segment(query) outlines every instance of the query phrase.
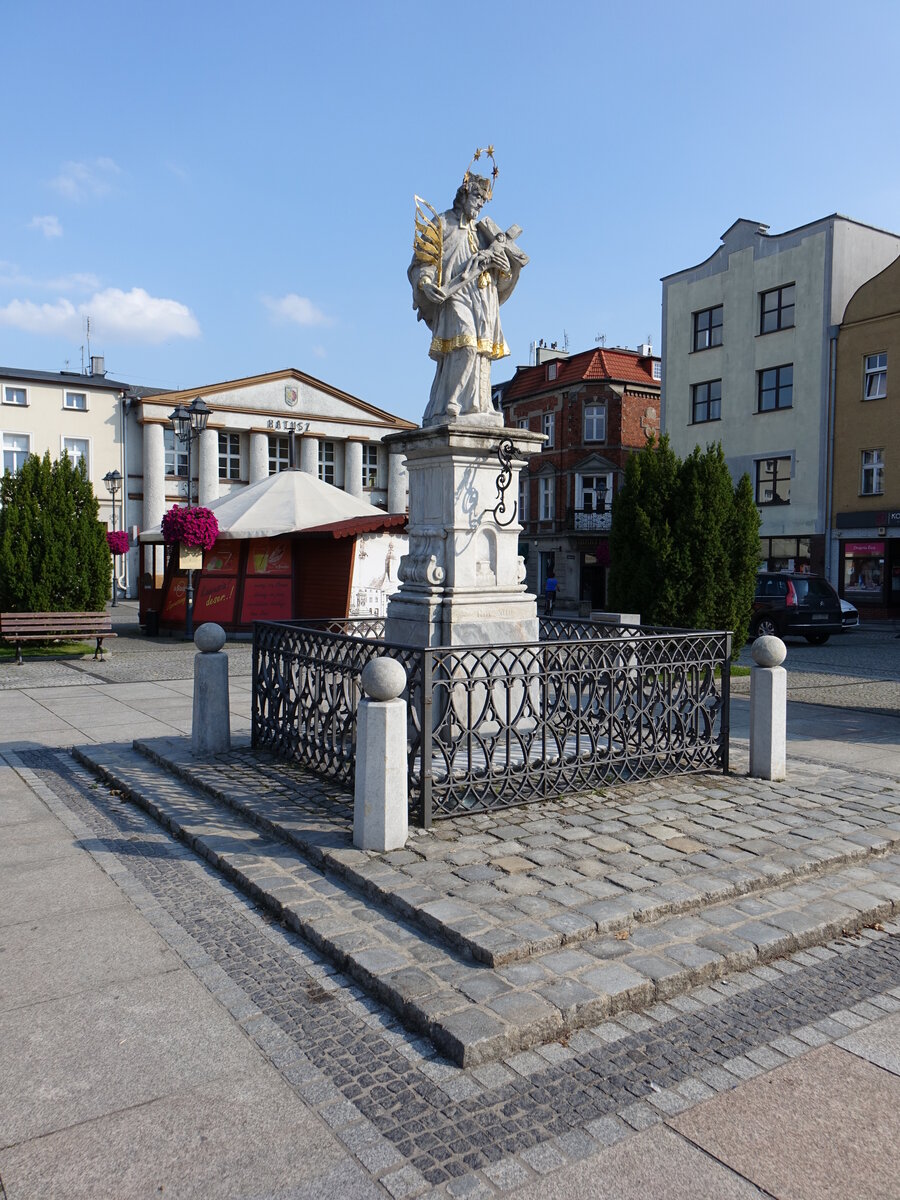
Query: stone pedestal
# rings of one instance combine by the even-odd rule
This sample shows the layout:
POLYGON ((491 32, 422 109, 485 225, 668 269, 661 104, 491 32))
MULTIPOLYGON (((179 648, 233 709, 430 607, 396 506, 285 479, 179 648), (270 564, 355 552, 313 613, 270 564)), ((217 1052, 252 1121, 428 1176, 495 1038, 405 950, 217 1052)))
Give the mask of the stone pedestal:
POLYGON ((536 642, 540 633, 536 597, 526 592, 524 563, 518 553, 519 516, 511 520, 519 493, 518 476, 528 457, 540 450, 545 435, 504 427, 498 413, 459 418, 456 422, 392 435, 385 439, 391 453, 404 454, 409 475, 409 551, 399 564, 400 589, 389 599, 385 640, 418 646, 495 644, 511 642, 536 642), (506 469, 498 452, 503 440, 512 450, 506 469), (504 512, 495 511, 501 501, 497 482, 505 473, 504 512))

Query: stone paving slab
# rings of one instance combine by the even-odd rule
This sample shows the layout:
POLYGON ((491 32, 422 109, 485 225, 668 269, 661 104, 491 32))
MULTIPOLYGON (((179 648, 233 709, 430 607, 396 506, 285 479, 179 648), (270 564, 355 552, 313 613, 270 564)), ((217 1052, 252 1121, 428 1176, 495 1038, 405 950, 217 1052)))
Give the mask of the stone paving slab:
MULTIPOLYGON (((618 1176, 605 1170, 604 1147, 634 1139, 694 1105, 745 1086, 741 1081, 813 1052, 812 1048, 900 1009, 900 924, 893 922, 759 966, 531 1050, 514 1053, 498 1062, 464 1070, 439 1059, 426 1039, 405 1035, 395 1018, 288 929, 254 909, 232 885, 173 839, 136 805, 122 801, 64 755, 43 751, 14 756, 17 769, 218 1000, 300 1096, 344 1142, 355 1163, 292 1194, 303 1200, 369 1195, 497 1198, 528 1178, 536 1185, 584 1161, 586 1170, 572 1184, 607 1177, 614 1196, 618 1176)), ((893 1169, 892 1146, 880 1148, 885 1170, 893 1169)))
POLYGON ((900 1143, 900 1079, 835 1047, 824 1046, 798 1061, 787 1064, 738 1090, 710 1100, 672 1121, 675 1128, 701 1149, 766 1190, 764 1194, 800 1200, 896 1200, 899 1191, 897 1174, 884 1171, 882 1148, 900 1143), (833 1152, 825 1156, 821 1140, 821 1130, 827 1129, 833 1152))
MULTIPOLYGON (((650 911, 636 928, 626 924, 615 933, 598 931, 561 950, 557 944, 534 949, 529 957, 492 966, 479 962, 355 887, 346 877, 322 872, 270 826, 264 830, 141 754, 114 746, 80 748, 76 756, 124 795, 133 800, 360 983, 375 998, 392 1009, 409 1029, 426 1034, 453 1062, 471 1066, 557 1039, 617 1013, 629 1012, 675 997, 692 987, 887 918, 900 909, 900 853, 885 853, 877 837, 874 845, 846 843, 851 849, 824 875, 746 896, 715 874, 716 884, 691 894, 692 919, 650 911)), ((316 833, 319 847, 335 842, 335 829, 316 833)), ((717 812, 724 807, 722 780, 715 780, 717 812)), ((404 873, 390 867, 392 877, 404 881, 404 873)))
POLYGON ((187 739, 140 739, 135 748, 302 851, 313 864, 344 878, 372 898, 425 927, 475 959, 496 967, 541 952, 662 918, 693 912, 701 905, 807 879, 900 846, 900 782, 882 779, 876 788, 856 772, 805 764, 793 765, 790 785, 753 780, 741 775, 710 775, 620 785, 595 793, 435 823, 431 830, 412 829, 405 848, 383 856, 352 847, 352 798, 347 791, 297 767, 240 750, 203 764, 191 757, 187 739))

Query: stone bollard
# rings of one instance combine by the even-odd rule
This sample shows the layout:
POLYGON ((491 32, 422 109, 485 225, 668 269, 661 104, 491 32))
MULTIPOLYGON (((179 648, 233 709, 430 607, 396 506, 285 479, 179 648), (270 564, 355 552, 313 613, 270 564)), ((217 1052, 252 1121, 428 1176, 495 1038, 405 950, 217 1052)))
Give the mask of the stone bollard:
POLYGON ((397 660, 380 656, 369 662, 362 672, 361 680, 366 696, 358 705, 354 809, 353 843, 359 849, 385 852, 403 847, 407 839, 408 823, 407 703, 399 697, 407 682, 405 669, 397 660))
POLYGON ((786 672, 781 665, 786 656, 786 647, 782 640, 773 636, 762 636, 754 641, 751 653, 755 665, 751 669, 750 698, 750 776, 758 778, 784 781, 786 774, 786 672))
POLYGON ((195 656, 191 746, 194 755, 213 755, 230 749, 230 716, 227 654, 220 653, 226 639, 224 628, 214 623, 204 623, 198 627, 194 636, 194 644, 200 652, 195 656))

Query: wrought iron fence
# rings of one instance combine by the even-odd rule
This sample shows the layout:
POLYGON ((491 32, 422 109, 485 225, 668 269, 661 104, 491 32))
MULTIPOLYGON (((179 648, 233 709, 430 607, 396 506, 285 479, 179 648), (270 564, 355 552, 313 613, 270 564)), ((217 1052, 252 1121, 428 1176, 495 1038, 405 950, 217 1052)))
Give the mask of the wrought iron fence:
POLYGON ((435 817, 490 810, 642 776, 728 769, 728 725, 730 633, 662 630, 646 627, 599 627, 589 622, 543 619, 541 642, 498 646, 418 648, 381 642, 382 622, 353 620, 256 624, 254 632, 252 743, 351 785, 355 758, 356 709, 361 693, 359 677, 369 659, 386 653, 400 660, 407 672, 409 789, 411 808, 425 826, 435 817))

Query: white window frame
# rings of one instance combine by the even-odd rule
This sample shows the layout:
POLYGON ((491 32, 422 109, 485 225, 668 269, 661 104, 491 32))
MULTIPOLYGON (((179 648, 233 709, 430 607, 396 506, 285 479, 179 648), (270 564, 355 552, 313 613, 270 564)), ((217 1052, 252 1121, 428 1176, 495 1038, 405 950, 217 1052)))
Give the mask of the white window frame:
POLYGON ((521 417, 517 419, 517 428, 521 429, 530 430, 530 419, 527 417, 521 417))
POLYGON ((27 387, 14 384, 3 384, 3 404, 19 408, 28 407, 30 404, 27 387), (9 399, 9 393, 22 393, 24 399, 21 403, 16 400, 9 399))
POLYGON ((661 360, 653 360, 652 367, 652 378, 656 381, 661 381, 661 360))
POLYGON ((875 496, 884 494, 884 453, 882 448, 861 451, 860 496, 875 496))
POLYGON ((596 481, 605 479, 606 485, 604 512, 610 512, 612 500, 613 472, 582 472, 576 475, 576 509, 586 511, 585 496, 585 491, 592 495, 592 507, 587 511, 600 512, 598 504, 600 491, 596 481), (591 485, 586 489, 584 480, 592 480, 591 485), (596 495, 597 501, 593 499, 596 495))
POLYGON ((885 398, 887 394, 887 351, 865 356, 864 365, 864 378, 863 399, 868 400, 885 398))
POLYGON ((0 471, 5 472, 7 468, 15 475, 21 468, 21 464, 17 466, 8 466, 6 459, 8 453, 13 455, 22 454, 26 457, 32 452, 32 434, 16 431, 7 431, 0 434, 0 471), (24 438, 27 444, 26 449, 7 447, 6 443, 7 438, 24 438))
POLYGON ((74 466, 77 466, 78 457, 84 457, 85 459, 87 477, 91 479, 92 457, 92 439, 83 437, 76 437, 61 435, 60 442, 60 455, 64 454, 72 460, 74 466), (84 446, 84 450, 80 455, 74 456, 71 454, 67 443, 78 443, 84 446))
POLYGON ((318 449, 318 476, 321 481, 334 485, 336 477, 335 472, 335 441, 320 441, 318 449))
POLYGON ((288 469, 290 465, 290 447, 288 435, 268 434, 268 472, 270 476, 288 469))
POLYGON ((362 447, 362 486, 364 490, 378 489, 379 467, 379 448, 377 443, 364 443, 362 447))
POLYGON ((186 479, 188 467, 188 454, 186 444, 179 441, 176 436, 175 430, 164 426, 164 453, 165 477, 175 479, 186 479))
POLYGON ((549 521, 555 519, 555 476, 539 476, 539 521, 549 521))
POLYGON ((67 389, 64 391, 63 404, 64 411, 88 411, 88 395, 87 391, 78 391, 67 389), (79 397, 83 399, 83 404, 69 403, 70 397, 79 397))
POLYGON ((555 423, 556 412, 547 412, 542 415, 542 422, 541 426, 542 432, 548 439, 544 444, 542 449, 547 450, 553 449, 555 445, 555 423))
POLYGON ((227 430, 219 430, 217 444, 218 460, 218 476, 220 480, 235 482, 241 480, 241 437, 239 431, 227 430), (223 451, 222 441, 223 437, 225 441, 225 447, 223 451), (232 473, 236 466, 236 474, 232 473))
POLYGON ((529 519, 530 477, 523 472, 519 475, 518 500, 518 519, 519 523, 524 525, 529 519))
POLYGON ((585 404, 583 415, 583 426, 584 442, 590 442, 605 443, 607 439, 607 406, 605 402, 585 404), (602 432, 597 432, 598 419, 602 427, 602 432))

